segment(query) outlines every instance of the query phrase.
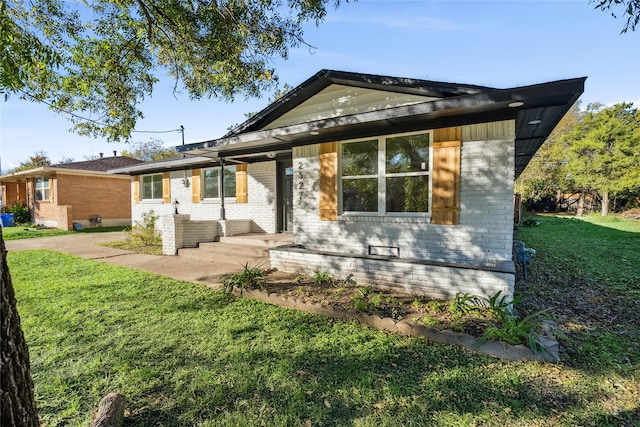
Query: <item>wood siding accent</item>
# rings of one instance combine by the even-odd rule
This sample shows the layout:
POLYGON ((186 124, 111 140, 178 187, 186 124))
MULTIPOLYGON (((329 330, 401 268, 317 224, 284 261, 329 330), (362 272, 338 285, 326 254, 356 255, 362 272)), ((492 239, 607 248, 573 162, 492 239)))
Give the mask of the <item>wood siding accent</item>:
POLYGON ((461 127, 454 127, 434 130, 433 155, 432 190, 432 205, 431 224, 454 225, 459 224, 460 196, 461 133, 461 127))
POLYGON ((236 203, 248 203, 247 180, 247 164, 236 164, 236 203))
POLYGON ((192 194, 192 203, 200 203, 201 199, 201 169, 192 169, 192 180, 191 184, 192 194))
POLYGON ((132 186, 132 190, 134 203, 139 203, 140 201, 140 176, 135 176, 133 177, 132 186))
POLYGON ((163 194, 162 195, 163 203, 171 203, 170 182, 170 172, 163 172, 162 175, 163 176, 162 181, 162 190, 163 194))
POLYGON ((320 197, 320 220, 329 221, 336 221, 338 211, 337 182, 337 150, 338 144, 334 142, 320 144, 319 158, 320 160, 320 175, 319 179, 320 197))

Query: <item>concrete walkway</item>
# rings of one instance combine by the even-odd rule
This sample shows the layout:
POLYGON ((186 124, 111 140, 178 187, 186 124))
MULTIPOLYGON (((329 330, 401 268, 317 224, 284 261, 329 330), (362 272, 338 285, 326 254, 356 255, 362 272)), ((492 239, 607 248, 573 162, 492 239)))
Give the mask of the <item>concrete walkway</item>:
MULTIPOLYGON (((219 280, 221 275, 240 271, 244 263, 236 261, 223 261, 216 259, 191 258, 179 256, 170 256, 138 254, 129 251, 102 246, 99 244, 113 241, 124 240, 125 236, 122 232, 106 232, 104 233, 82 233, 59 236, 5 241, 6 248, 10 252, 34 249, 48 249, 71 254, 84 258, 148 271, 181 280, 205 284, 211 287, 219 287, 219 280)), ((257 260, 263 265, 269 265, 268 256, 261 260, 251 259, 250 265, 255 265, 257 260)))

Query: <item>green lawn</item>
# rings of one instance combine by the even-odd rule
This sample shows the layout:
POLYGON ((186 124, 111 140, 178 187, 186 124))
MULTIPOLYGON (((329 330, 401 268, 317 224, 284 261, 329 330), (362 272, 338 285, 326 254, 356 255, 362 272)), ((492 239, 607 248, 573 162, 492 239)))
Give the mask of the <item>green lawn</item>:
POLYGON ((91 233, 100 232, 121 231, 130 228, 121 226, 117 227, 106 227, 86 228, 80 231, 71 231, 53 228, 47 228, 27 226, 17 226, 13 227, 6 227, 2 228, 2 232, 4 240, 12 240, 32 238, 46 237, 79 233, 91 233))
POLYGON ((580 425, 607 426, 633 425, 638 416, 639 386, 629 371, 609 364, 597 370, 579 364, 553 365, 530 362, 506 362, 423 339, 402 337, 369 329, 356 323, 334 320, 233 297, 197 285, 49 251, 42 250, 8 253, 25 335, 29 345, 37 402, 44 425, 86 425, 103 394, 117 390, 128 398, 126 426, 190 426, 194 425, 273 426, 419 426, 512 425, 529 426, 580 425))
POLYGON ((527 245, 537 250, 528 281, 519 280, 515 291, 533 305, 532 309, 548 308, 569 335, 562 342, 565 353, 566 364, 580 368, 605 372, 612 369, 622 372, 637 372, 640 355, 640 222, 595 215, 581 219, 551 216, 533 216, 539 225, 532 227, 520 227, 519 236, 527 245))

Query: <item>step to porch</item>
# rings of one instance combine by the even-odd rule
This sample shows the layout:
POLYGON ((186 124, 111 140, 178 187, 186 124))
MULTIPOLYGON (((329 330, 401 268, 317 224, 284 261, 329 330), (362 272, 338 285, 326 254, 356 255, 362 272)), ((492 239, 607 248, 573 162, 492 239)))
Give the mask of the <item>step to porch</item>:
POLYGON ((293 243, 293 235, 285 233, 274 234, 256 233, 249 233, 247 234, 243 234, 226 237, 220 237, 220 243, 226 243, 238 245, 245 245, 266 248, 271 248, 285 245, 289 245, 293 243))
POLYGON ((269 267, 269 248, 291 244, 293 240, 292 235, 284 235, 252 234, 227 237, 221 237, 219 242, 201 242, 197 248, 183 248, 178 250, 178 255, 184 257, 188 258, 205 260, 231 264, 257 266, 269 267))

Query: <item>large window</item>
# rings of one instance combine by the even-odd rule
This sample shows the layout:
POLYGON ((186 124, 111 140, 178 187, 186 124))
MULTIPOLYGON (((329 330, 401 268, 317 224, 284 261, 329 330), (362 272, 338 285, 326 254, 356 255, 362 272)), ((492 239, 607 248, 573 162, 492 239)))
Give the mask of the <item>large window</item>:
POLYGON ((341 196, 343 212, 383 213, 427 213, 429 209, 430 177, 429 165, 430 133, 415 134, 387 137, 351 142, 341 143, 341 196))
POLYGON ((48 201, 50 197, 50 193, 49 180, 48 178, 40 177, 35 178, 35 200, 40 201, 48 201))
MULTIPOLYGON (((204 180, 203 191, 203 195, 205 199, 216 198, 220 198, 220 167, 216 168, 210 168, 203 171, 202 179, 204 180)), ((225 198, 236 198, 236 166, 225 166, 224 171, 224 194, 225 198)))
POLYGON ((161 174, 156 174, 152 175, 148 175, 142 176, 142 199, 162 199, 163 195, 163 185, 162 181, 163 175, 161 174))

